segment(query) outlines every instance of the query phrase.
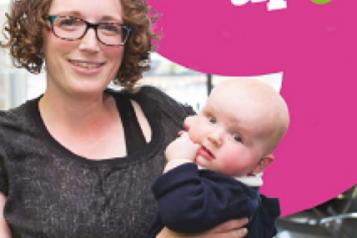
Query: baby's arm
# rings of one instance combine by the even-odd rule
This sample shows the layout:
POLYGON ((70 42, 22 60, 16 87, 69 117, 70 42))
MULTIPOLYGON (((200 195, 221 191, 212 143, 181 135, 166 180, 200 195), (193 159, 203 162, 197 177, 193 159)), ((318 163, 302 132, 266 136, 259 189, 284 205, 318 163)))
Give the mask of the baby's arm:
POLYGON ((167 146, 165 153, 165 157, 167 161, 167 163, 164 169, 164 173, 165 173, 183 164, 188 163, 194 163, 197 151, 199 147, 198 145, 193 143, 186 132, 183 132, 182 134, 167 146))
POLYGON ((203 170, 198 170, 197 166, 193 163, 185 163, 171 170, 164 174, 157 180, 153 186, 153 192, 159 204, 159 215, 162 222, 168 228, 177 232, 186 233, 196 233, 203 232, 228 220, 246 217, 252 217, 259 204, 259 200, 257 192, 240 183, 234 179, 211 171, 203 170))

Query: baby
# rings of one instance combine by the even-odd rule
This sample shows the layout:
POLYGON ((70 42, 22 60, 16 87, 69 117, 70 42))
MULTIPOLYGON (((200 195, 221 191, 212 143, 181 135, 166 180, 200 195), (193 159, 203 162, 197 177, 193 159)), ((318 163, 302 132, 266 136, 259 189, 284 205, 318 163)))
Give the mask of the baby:
POLYGON ((258 189, 263 183, 261 176, 264 169, 274 160, 273 151, 287 130, 289 122, 289 115, 287 105, 281 96, 270 86, 260 81, 253 79, 237 79, 226 81, 214 88, 203 110, 196 115, 186 119, 187 131, 169 145, 166 150, 166 158, 168 162, 164 170, 164 174, 153 184, 153 192, 159 204, 159 216, 148 237, 152 237, 165 226, 179 233, 200 233, 228 220, 245 217, 249 217, 248 232, 248 237, 269 238, 276 234, 275 221, 279 215, 280 211, 277 199, 268 198, 258 193, 258 189))

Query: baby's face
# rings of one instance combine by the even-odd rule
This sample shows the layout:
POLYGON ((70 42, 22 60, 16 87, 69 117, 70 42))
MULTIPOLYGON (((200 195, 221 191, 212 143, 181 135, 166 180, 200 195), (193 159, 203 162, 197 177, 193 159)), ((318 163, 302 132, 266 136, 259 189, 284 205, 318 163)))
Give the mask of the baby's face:
POLYGON ((196 163, 204 168, 222 173, 231 176, 242 176, 254 173, 258 163, 263 156, 266 155, 266 145, 268 143, 272 124, 266 121, 268 117, 263 116, 266 114, 265 104, 253 102, 245 99, 246 95, 242 97, 225 93, 217 92, 211 93, 206 105, 200 113, 192 119, 191 125, 189 131, 189 135, 192 141, 201 146, 197 154, 196 163))

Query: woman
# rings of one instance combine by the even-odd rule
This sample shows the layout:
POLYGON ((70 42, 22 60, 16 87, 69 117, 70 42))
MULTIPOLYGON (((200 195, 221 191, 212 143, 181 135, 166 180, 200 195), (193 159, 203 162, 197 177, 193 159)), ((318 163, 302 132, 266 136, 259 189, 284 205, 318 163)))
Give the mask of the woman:
MULTIPOLYGON (((149 187, 161 173, 164 161, 162 152, 166 146, 177 134, 181 127, 183 119, 192 112, 156 89, 149 87, 134 89, 135 82, 141 78, 142 72, 148 69, 148 59, 153 35, 150 30, 147 4, 141 0, 115 0, 93 1, 71 0, 21 0, 13 2, 6 29, 9 37, 7 45, 17 65, 35 73, 40 72, 44 63, 47 75, 47 86, 43 95, 17 108, 0 113, 0 204, 5 218, 1 218, 0 234, 5 234, 9 237, 66 237, 70 238, 113 237, 143 237, 154 219, 156 208, 155 202, 149 187), (119 92, 107 89, 112 80, 127 89, 119 92)), ((228 222, 199 237, 243 237, 244 229, 237 229, 245 223, 241 220, 228 222)), ((157 237, 179 237, 166 228, 157 237)))

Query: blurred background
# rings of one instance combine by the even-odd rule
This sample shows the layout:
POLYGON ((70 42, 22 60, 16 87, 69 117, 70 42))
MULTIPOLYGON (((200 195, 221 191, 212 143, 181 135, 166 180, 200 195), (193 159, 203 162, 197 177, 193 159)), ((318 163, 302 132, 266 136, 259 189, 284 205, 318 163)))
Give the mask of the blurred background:
MULTIPOLYGON (((278 233, 277 238, 357 238, 357 186, 354 186, 343 193, 328 201, 313 208, 285 217, 280 218, 278 221, 278 233)), ((303 194, 301 198, 302 200, 304 195, 303 194)))
MULTIPOLYGON (((355 186, 327 202, 311 209, 279 219, 278 224, 278 233, 277 238, 357 238, 357 190, 355 186)), ((155 53, 153 53, 151 58, 152 62, 152 69, 144 75, 144 79, 140 81, 141 85, 149 84, 158 87, 182 103, 191 105, 194 110, 198 111, 204 103, 212 87, 221 81, 233 78, 196 72, 176 64, 166 59, 155 53)), ((7 51, 0 48, 0 110, 3 110, 18 106, 25 101, 41 95, 46 87, 45 76, 44 72, 38 75, 33 75, 22 69, 15 68, 12 63, 7 51)), ((279 73, 260 76, 255 76, 271 85, 279 91, 283 83, 283 74, 279 73)), ((1 28, 4 24, 5 14, 8 8, 9 0, 0 0, 0 22, 1 28)), ((5 39, 1 34, 0 39, 5 39)))

